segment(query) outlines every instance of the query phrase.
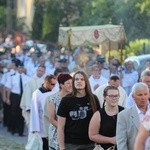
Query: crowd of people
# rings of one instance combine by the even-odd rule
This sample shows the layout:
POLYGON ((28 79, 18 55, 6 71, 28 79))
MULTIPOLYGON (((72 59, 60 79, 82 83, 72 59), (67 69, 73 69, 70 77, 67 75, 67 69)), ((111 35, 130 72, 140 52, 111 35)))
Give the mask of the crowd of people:
POLYGON ((23 46, 17 47, 12 51, 13 42, 9 36, 1 45, 3 48, 7 47, 7 50, 0 53, 0 91, 0 96, 1 120, 0 120, 12 135, 17 134, 20 136, 24 136, 24 127, 27 126, 28 130, 28 142, 30 142, 31 136, 38 134, 42 141, 42 150, 49 150, 113 150, 143 150, 150 147, 149 137, 150 125, 150 72, 149 68, 143 68, 142 72, 137 72, 132 61, 124 62, 123 67, 117 58, 111 57, 107 64, 105 57, 102 55, 96 54, 91 57, 85 52, 83 47, 80 47, 75 50, 73 54, 70 54, 59 51, 42 51, 39 53, 31 46, 29 50, 24 50, 23 46))

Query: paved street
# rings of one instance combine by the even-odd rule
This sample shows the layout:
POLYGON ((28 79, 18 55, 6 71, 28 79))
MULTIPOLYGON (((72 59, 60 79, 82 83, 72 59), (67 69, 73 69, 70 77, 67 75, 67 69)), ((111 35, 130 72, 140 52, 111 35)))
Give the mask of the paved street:
POLYGON ((7 133, 7 129, 1 125, 3 124, 1 122, 0 125, 0 150, 23 150, 25 149, 25 145, 27 142, 27 128, 25 131, 25 136, 21 137, 20 138, 17 134, 13 135, 8 132, 7 133))

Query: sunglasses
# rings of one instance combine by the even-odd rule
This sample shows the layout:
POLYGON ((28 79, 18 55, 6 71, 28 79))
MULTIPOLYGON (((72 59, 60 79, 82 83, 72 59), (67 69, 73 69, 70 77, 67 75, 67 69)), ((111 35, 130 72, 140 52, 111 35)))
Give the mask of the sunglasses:
POLYGON ((55 86, 55 84, 50 83, 50 85, 55 86))

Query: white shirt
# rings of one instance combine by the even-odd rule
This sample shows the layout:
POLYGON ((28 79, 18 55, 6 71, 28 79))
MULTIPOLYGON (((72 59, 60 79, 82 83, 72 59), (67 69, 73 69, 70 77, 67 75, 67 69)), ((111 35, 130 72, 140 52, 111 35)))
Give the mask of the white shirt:
POLYGON ((51 91, 43 93, 38 89, 33 93, 32 98, 31 112, 30 123, 30 132, 36 131, 39 132, 40 136, 43 137, 47 137, 46 131, 44 127, 45 127, 44 122, 44 107, 46 100, 47 97, 57 92, 59 92, 54 89, 51 91))
POLYGON ((106 78, 109 79, 111 74, 109 69, 102 69, 101 71, 101 75, 106 78))
POLYGON ((108 80, 101 75, 99 79, 97 79, 93 78, 93 76, 92 74, 89 78, 89 80, 92 91, 92 92, 96 91, 94 90, 94 86, 98 84, 100 86, 105 85, 103 84, 107 84, 108 80))
MULTIPOLYGON (((20 90, 20 74, 17 72, 15 73, 14 74, 9 77, 11 78, 8 78, 8 79, 5 86, 10 89, 11 89, 11 92, 16 94, 20 94, 21 93, 20 90)), ((29 78, 30 77, 24 74, 23 72, 21 75, 22 79, 23 91, 25 87, 27 82, 28 82, 29 78)))
POLYGON ((45 62, 46 71, 45 72, 46 75, 53 74, 54 74, 55 69, 56 69, 54 65, 48 60, 45 62))
MULTIPOLYGON (((146 113, 145 113, 138 108, 136 104, 135 105, 140 119, 140 122, 142 122, 146 113)), ((146 106, 148 107, 147 110, 149 110, 149 105, 146 106)))
POLYGON ((130 93, 127 99, 125 106, 127 108, 131 108, 135 103, 135 102, 132 96, 132 93, 130 93))
POLYGON ((27 75, 31 77, 35 75, 33 74, 35 74, 38 67, 37 61, 36 63, 35 61, 35 65, 32 60, 28 60, 30 61, 25 65, 25 67, 27 71, 27 75))
POLYGON ((150 110, 147 111, 142 123, 143 125, 146 129, 146 130, 150 131, 150 110))
POLYGON ((134 70, 131 71, 131 73, 126 73, 125 70, 121 73, 123 73, 122 86, 123 87, 127 87, 132 86, 138 81, 139 75, 138 77, 138 72, 134 70))
POLYGON ((15 70, 11 70, 7 72, 5 72, 2 76, 2 78, 0 83, 1 83, 4 87, 6 83, 8 79, 8 77, 9 79, 12 74, 15 74, 15 70))
POLYGON ((33 92, 39 88, 44 82, 44 76, 40 77, 40 78, 36 76, 38 75, 34 75, 34 77, 30 78, 28 82, 27 83, 22 96, 21 100, 20 107, 25 110, 30 110, 31 106, 32 96, 33 92))
POLYGON ((127 73, 124 69, 122 73, 123 74, 122 83, 122 87, 124 88, 128 95, 129 95, 132 90, 132 86, 136 83, 138 82, 138 80, 139 76, 137 71, 133 70, 129 73, 127 73))

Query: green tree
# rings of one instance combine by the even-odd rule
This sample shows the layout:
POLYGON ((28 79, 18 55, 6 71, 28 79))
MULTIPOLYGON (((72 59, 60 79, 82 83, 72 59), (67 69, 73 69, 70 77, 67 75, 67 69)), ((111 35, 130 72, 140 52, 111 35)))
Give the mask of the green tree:
POLYGON ((57 40, 58 34, 58 30, 61 20, 62 12, 61 8, 60 1, 56 0, 57 1, 50 0, 47 4, 44 16, 43 27, 42 36, 43 40, 47 40, 45 41, 49 40, 53 42, 56 42, 57 40))
POLYGON ((42 34, 43 22, 44 8, 44 4, 43 2, 39 0, 35 0, 35 4, 34 2, 35 8, 35 12, 33 20, 32 29, 32 38, 37 40, 41 40, 42 38, 42 34))
POLYGON ((148 32, 147 28, 150 24, 149 17, 144 11, 143 13, 140 11, 141 7, 140 9, 141 3, 140 5, 141 0, 131 0, 133 1, 125 0, 116 0, 118 1, 114 1, 114 8, 115 12, 114 15, 116 16, 116 20, 122 20, 127 34, 127 37, 129 41, 132 40, 139 38, 149 38, 150 36, 150 32, 148 32))
POLYGON ((139 55, 146 53, 149 53, 150 44, 150 40, 146 39, 137 39, 134 41, 130 41, 129 43, 125 48, 125 53, 126 57, 130 56, 139 55), (145 47, 142 46, 146 45, 145 46, 145 47))
POLYGON ((16 1, 14 0, 0 0, 0 29, 3 31, 5 31, 7 28, 8 32, 16 31, 20 31, 21 33, 24 29, 25 27, 27 30, 27 27, 25 23, 25 18, 17 18, 16 15, 16 1))
POLYGON ((124 25, 128 41, 133 41, 136 39, 140 39, 149 38, 150 34, 149 30, 150 22, 149 18, 150 16, 150 0, 131 0, 133 1, 127 0, 88 0, 84 1, 78 0, 45 0, 45 3, 41 0, 36 0, 35 7, 36 7, 35 12, 32 36, 39 39, 48 40, 56 42, 58 37, 58 30, 60 25, 65 26, 76 26, 95 25, 99 25, 108 24, 111 17, 112 21, 112 24, 118 24, 122 21, 124 25), (38 3, 36 2, 41 1, 42 3, 38 3), (42 4, 44 4, 43 8, 42 4))
POLYGON ((6 8, 6 4, 7 0, 0 0, 0 6, 5 6, 6 8))
POLYGON ((6 11, 5 7, 2 7, 1 5, 0 10, 0 28, 6 28, 6 11))
POLYGON ((58 30, 60 25, 65 26, 69 26, 73 25, 73 21, 77 18, 75 17, 78 16, 78 9, 76 4, 76 0, 72 1, 68 0, 50 0, 46 3, 45 10, 43 26, 43 36, 42 36, 44 40, 49 40, 55 42, 57 41, 58 37, 58 30))
POLYGON ((142 2, 138 3, 138 7, 140 8, 140 12, 142 13, 146 13, 147 16, 150 16, 150 1, 148 0, 143 0, 142 2))
POLYGON ((27 18, 23 17, 20 17, 22 18, 17 18, 16 21, 15 30, 20 32, 24 31, 26 31, 24 32, 29 31, 29 29, 27 25, 25 23, 25 19, 27 18))
POLYGON ((77 24, 82 25, 99 25, 108 24, 111 17, 113 20, 113 11, 112 7, 113 5, 113 0, 96 0, 90 1, 92 0, 87 0, 83 2, 81 6, 83 6, 83 7, 79 9, 82 9, 80 16, 80 18, 78 18, 77 24))

